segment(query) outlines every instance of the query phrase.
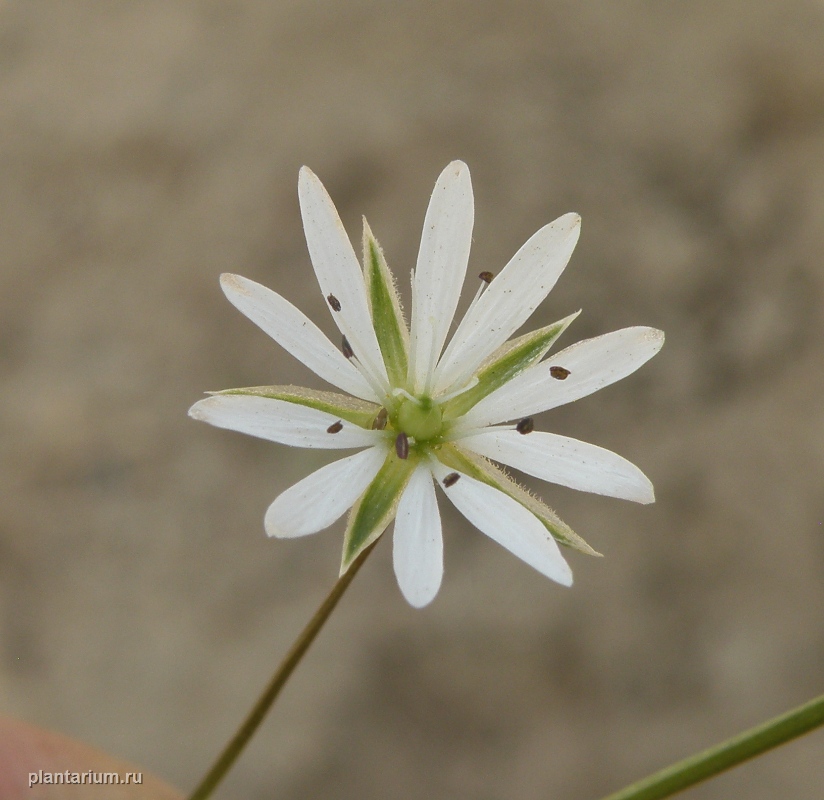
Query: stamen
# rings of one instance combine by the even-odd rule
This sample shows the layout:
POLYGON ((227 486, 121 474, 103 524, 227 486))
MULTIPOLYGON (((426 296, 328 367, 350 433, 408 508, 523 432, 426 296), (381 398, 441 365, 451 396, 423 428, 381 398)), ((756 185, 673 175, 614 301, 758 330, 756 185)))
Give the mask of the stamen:
MULTIPOLYGON (((354 354, 348 357, 351 363, 353 363, 375 393, 376 399, 384 398, 388 399, 389 395, 388 388, 382 381, 371 373, 371 372, 354 354)), ((348 344, 345 336, 344 338, 348 344)))
MULTIPOLYGON (((408 383, 412 383, 413 377, 415 375, 416 363, 416 348, 410 345, 409 350, 409 354, 407 378, 408 383)), ((410 282, 412 293, 412 300, 411 305, 412 309, 416 308, 415 297, 416 299, 415 276, 415 269, 410 269, 410 282)))
POLYGON ((382 407, 373 421, 372 426, 372 430, 383 430, 386 428, 388 416, 388 412, 386 408, 382 407))
POLYGON ((333 434, 337 434, 343 429, 343 425, 341 420, 334 423, 327 428, 327 433, 333 434))
MULTIPOLYGON (((408 380, 413 391, 430 397, 432 390, 432 381, 438 361, 438 342, 433 339, 430 349, 428 362, 431 366, 428 374, 423 376, 423 385, 420 385, 416 375, 417 368, 416 359, 416 347, 410 347, 408 370, 408 380)), ((411 272, 412 302, 412 308, 416 308, 416 290, 415 271, 414 268, 411 272)))
POLYGON ((333 311, 338 312, 341 310, 341 306, 340 302, 333 294, 329 294, 326 299, 333 311))
POLYGON ((480 428, 476 427, 478 426, 461 424, 460 417, 453 426, 449 428, 448 432, 443 438, 444 441, 453 442, 482 433, 489 433, 499 431, 513 431, 517 426, 509 425, 497 425, 480 428))
MULTIPOLYGON (((481 283, 477 290, 476 294, 470 304, 469 308, 471 309, 477 303, 481 296, 484 290, 489 284, 489 282, 483 280, 482 277, 481 283)), ((485 273, 481 273, 482 275, 485 273)))
POLYGON ((454 485, 459 480, 460 476, 457 472, 453 472, 444 477, 442 482, 444 487, 448 488, 454 485))
POLYGON ((354 358, 354 352, 351 347, 346 336, 343 336, 342 343, 342 351, 344 356, 348 359, 354 358))
POLYGON ((399 387, 392 390, 392 394, 396 397, 402 396, 410 401, 419 407, 423 406, 422 405, 421 401, 402 388, 399 387))
POLYGON ((407 459, 409 454, 409 443, 407 435, 403 432, 400 432, 397 436, 395 442, 395 448, 397 457, 402 460, 407 459))
POLYGON ((528 417, 519 421, 515 427, 518 433, 525 435, 533 432, 534 428, 534 422, 533 418, 528 417))
MULTIPOLYGON (((440 355, 438 342, 434 338, 431 342, 429 364, 433 366, 425 377, 424 384, 420 391, 425 395, 430 396, 432 391, 432 383, 435 371, 440 355)), ((418 391, 419 387, 415 386, 415 390, 418 391)))
POLYGON ((551 366, 549 371, 551 376, 552 377, 558 380, 564 380, 571 374, 570 370, 563 367, 557 366, 551 366))
MULTIPOLYGON (((494 273, 487 271, 479 273, 481 283, 470 305, 464 315, 462 322, 468 318, 472 312, 474 308, 481 298, 484 292, 491 283, 494 278, 494 273)), ((457 379, 450 383, 447 389, 460 384, 470 376, 466 372, 459 375, 457 379)), ((464 389, 448 396, 451 397, 461 393, 464 389)))
POLYGON ((438 398, 438 402, 442 404, 475 387, 479 382, 478 376, 473 376, 467 385, 460 389, 446 395, 438 398))
POLYGON ((490 271, 482 271, 477 277, 482 281, 470 306, 470 310, 479 299, 484 290, 485 290, 492 281, 494 277, 494 273, 490 271))

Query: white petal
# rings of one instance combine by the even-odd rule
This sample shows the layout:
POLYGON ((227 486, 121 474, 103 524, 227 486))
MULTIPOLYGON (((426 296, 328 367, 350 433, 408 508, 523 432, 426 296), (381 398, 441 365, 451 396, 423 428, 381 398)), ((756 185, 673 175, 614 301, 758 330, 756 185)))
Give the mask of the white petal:
POLYGON ((331 199, 318 178, 306 167, 302 167, 299 179, 299 195, 301 211, 308 248, 315 273, 324 296, 331 308, 330 296, 340 304, 340 311, 332 310, 333 319, 348 340, 358 360, 379 386, 388 387, 388 379, 369 311, 362 271, 352 246, 331 199))
POLYGON ((291 538, 312 534, 328 527, 344 514, 367 488, 384 462, 386 455, 386 447, 376 446, 329 464, 311 474, 279 495, 267 510, 264 522, 267 535, 282 538, 291 538))
POLYGON ((380 402, 375 393, 361 374, 341 353, 309 318, 288 301, 273 291, 251 280, 227 273, 221 276, 221 286, 226 296, 234 306, 292 355, 329 383, 357 397, 374 402, 380 402))
POLYGON ((431 602, 439 590, 443 573, 443 546, 441 522, 431 474, 428 464, 422 464, 417 467, 404 491, 398 506, 394 529, 393 550, 394 569, 401 590, 405 598, 413 607, 420 608, 431 602))
POLYGON ((534 515, 518 502, 502 492, 465 474, 459 474, 459 479, 448 487, 444 487, 444 479, 453 471, 433 459, 432 470, 448 498, 465 517, 477 528, 543 574, 559 583, 568 586, 572 584, 572 572, 560 552, 559 546, 546 528, 534 515))
POLYGON ((474 220, 474 203, 469 168, 462 161, 454 161, 443 170, 435 186, 426 214, 416 268, 413 274, 413 302, 412 307, 410 380, 414 393, 428 392, 430 380, 454 316, 467 268, 474 220))
POLYGON ((481 427, 503 421, 532 415, 571 402, 588 395, 631 374, 656 354, 664 343, 664 333, 648 327, 630 327, 577 343, 531 367, 481 401, 467 413, 461 421, 461 427, 481 427), (553 378, 549 370, 554 366, 564 367, 570 374, 563 380, 553 378))
POLYGON ((534 432, 524 435, 514 430, 489 430, 460 439, 461 446, 538 478, 575 489, 647 504, 655 501, 652 483, 635 465, 609 450, 571 438, 543 432, 534 432))
POLYGON ((346 449, 374 445, 385 439, 381 431, 367 430, 322 411, 295 403, 265 397, 244 395, 216 395, 197 402, 189 411, 189 415, 195 419, 207 422, 218 427, 236 431, 283 444, 299 447, 330 449, 346 449), (343 427, 336 433, 329 433, 328 428, 340 422, 343 427))
POLYGON ((580 216, 570 212, 536 232, 520 249, 469 310, 457 329, 436 370, 436 394, 448 391, 452 386, 462 384, 485 358, 508 339, 527 319, 552 289, 569 261, 580 234, 580 216))

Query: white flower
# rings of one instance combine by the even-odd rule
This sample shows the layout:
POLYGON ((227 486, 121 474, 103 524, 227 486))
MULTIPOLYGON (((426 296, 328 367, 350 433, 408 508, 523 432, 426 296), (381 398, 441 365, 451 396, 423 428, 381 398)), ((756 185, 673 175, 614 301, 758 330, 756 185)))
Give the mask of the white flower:
POLYGON ((543 361, 544 355, 577 314, 518 338, 510 338, 548 294, 568 262, 579 236, 580 218, 573 213, 561 217, 533 235, 497 276, 481 272, 481 288, 444 350, 466 273, 474 218, 473 197, 468 167, 456 160, 441 173, 427 211, 412 287, 411 329, 407 328, 385 257, 364 220, 362 269, 332 202, 318 178, 304 166, 299 179, 300 206, 312 264, 333 318, 344 338, 340 350, 305 316, 282 296, 246 278, 224 274, 220 284, 231 303, 316 374, 348 395, 289 386, 256 387, 219 392, 193 405, 189 415, 212 424, 295 447, 362 450, 323 467, 282 493, 267 510, 264 525, 269 536, 296 537, 321 531, 351 509, 345 535, 341 572, 394 521, 394 568, 402 592, 412 606, 423 607, 436 596, 443 574, 442 533, 434 483, 473 525, 551 579, 570 586, 573 577, 557 543, 595 554, 552 510, 521 487, 489 459, 553 483, 648 504, 654 500, 652 485, 637 467, 608 450, 563 436, 533 431, 532 415, 574 401, 632 373, 662 348, 663 332, 636 326, 578 343, 543 361))

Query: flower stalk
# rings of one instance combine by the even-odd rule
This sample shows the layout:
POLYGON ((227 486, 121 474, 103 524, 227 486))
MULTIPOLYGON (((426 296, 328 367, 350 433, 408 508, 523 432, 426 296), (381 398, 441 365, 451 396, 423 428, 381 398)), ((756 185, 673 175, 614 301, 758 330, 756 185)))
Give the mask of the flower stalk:
POLYGON ((824 694, 806 703, 704 751, 689 757, 623 789, 607 796, 602 800, 657 800, 668 797, 783 744, 824 725, 824 694))
POLYGON ((187 800, 207 800, 232 767, 276 700, 287 681, 304 656, 373 548, 376 542, 362 551, 345 573, 341 575, 326 598, 297 638, 242 724, 196 788, 187 800))

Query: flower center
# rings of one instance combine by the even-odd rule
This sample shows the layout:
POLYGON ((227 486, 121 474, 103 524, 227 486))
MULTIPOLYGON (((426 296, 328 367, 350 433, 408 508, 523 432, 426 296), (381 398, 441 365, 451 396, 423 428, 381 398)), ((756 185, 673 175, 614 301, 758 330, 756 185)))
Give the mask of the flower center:
POLYGON ((443 425, 440 406, 432 402, 431 398, 424 397, 414 399, 404 398, 398 411, 397 420, 398 428, 409 436, 414 438, 416 442, 422 442, 433 438, 441 432, 443 425))

